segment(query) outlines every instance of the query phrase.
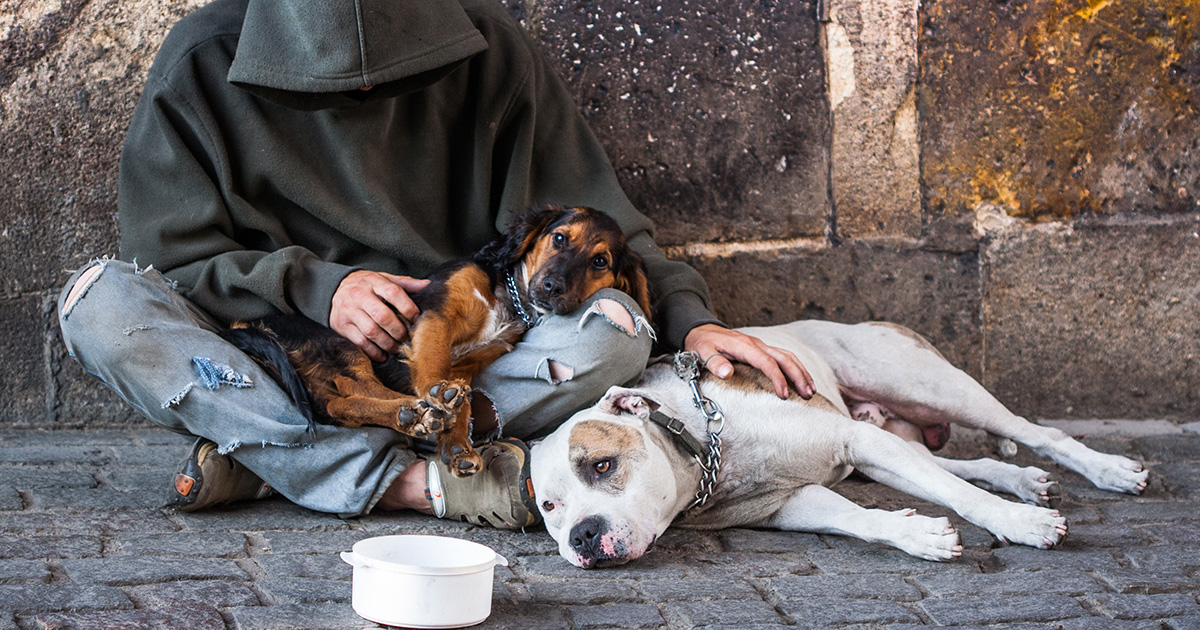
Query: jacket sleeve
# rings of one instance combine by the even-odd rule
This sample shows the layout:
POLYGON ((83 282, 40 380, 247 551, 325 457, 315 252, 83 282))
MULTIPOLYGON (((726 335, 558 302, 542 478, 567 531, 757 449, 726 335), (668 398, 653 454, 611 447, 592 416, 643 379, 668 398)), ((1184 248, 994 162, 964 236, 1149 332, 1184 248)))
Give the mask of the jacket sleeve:
POLYGON ((120 229, 120 257, 144 265, 152 265, 178 283, 180 292, 222 322, 261 317, 276 311, 301 314, 328 326, 331 297, 343 278, 354 268, 322 261, 308 249, 284 243, 272 251, 257 251, 239 243, 240 226, 233 221, 230 205, 237 205, 237 216, 255 216, 255 210, 239 198, 222 195, 221 180, 230 176, 223 144, 212 130, 201 98, 186 99, 171 89, 162 78, 151 75, 131 122, 120 162, 118 214, 120 229))
POLYGON ((660 342, 672 349, 680 349, 688 332, 696 326, 707 323, 723 325, 713 313, 707 285, 701 275, 684 262, 669 260, 653 240, 654 224, 635 208, 623 192, 604 149, 588 126, 562 81, 548 66, 533 41, 529 41, 532 48, 529 72, 523 78, 508 115, 509 125, 515 127, 510 142, 517 147, 509 170, 503 209, 515 212, 532 203, 553 203, 589 206, 606 212, 618 221, 632 246, 645 260, 650 285, 654 321, 660 342), (526 190, 521 179, 526 177, 529 186, 526 190))

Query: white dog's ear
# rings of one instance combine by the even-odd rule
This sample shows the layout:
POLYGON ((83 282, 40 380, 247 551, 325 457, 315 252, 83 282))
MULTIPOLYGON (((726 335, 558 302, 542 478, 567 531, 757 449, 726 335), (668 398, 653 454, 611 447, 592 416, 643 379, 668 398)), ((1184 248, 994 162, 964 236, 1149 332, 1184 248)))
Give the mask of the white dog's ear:
POLYGON ((602 411, 615 415, 630 414, 643 419, 648 418, 651 412, 659 407, 658 403, 645 395, 644 391, 614 386, 610 388, 597 404, 602 411))

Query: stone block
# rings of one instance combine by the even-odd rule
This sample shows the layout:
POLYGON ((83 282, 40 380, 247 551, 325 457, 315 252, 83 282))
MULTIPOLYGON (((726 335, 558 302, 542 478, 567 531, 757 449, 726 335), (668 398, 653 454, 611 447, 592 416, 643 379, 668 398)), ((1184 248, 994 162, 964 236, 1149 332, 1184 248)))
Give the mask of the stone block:
POLYGON ((959 597, 951 599, 924 599, 919 604, 929 618, 939 625, 964 625, 968 624, 987 625, 1012 622, 1045 622, 1084 616, 1088 614, 1074 598, 1060 595, 1031 595, 1026 596, 984 597, 959 597))
POLYGON ((177 607, 167 610, 97 611, 77 613, 57 613, 41 615, 34 618, 35 627, 47 630, 112 630, 116 628, 135 630, 224 630, 226 626, 220 612, 208 605, 190 605, 177 607))
POLYGON ((231 627, 237 630, 292 630, 303 627, 307 630, 344 630, 377 629, 379 626, 358 616, 349 605, 340 604, 253 606, 232 608, 227 611, 233 622, 231 627))
MULTIPOLYGON (((523 586, 514 584, 514 593, 518 601, 527 601, 535 604, 558 605, 595 605, 635 601, 639 599, 638 593, 627 583, 613 583, 590 580, 582 582, 534 582, 523 586)), ((656 583, 661 581, 651 580, 642 583, 656 583)))
POLYGON ((269 530, 320 531, 348 530, 349 526, 346 521, 332 514, 316 512, 296 505, 278 496, 273 498, 239 504, 233 509, 221 509, 188 513, 178 512, 173 514, 189 531, 265 531, 269 530))
POLYGON ((1006 569, 1014 571, 1036 571, 1051 566, 1061 570, 1069 570, 1086 571, 1117 568, 1119 564, 1109 551, 1098 549, 1075 549, 1059 548, 1048 550, 1043 550, 1030 547, 1014 545, 995 549, 992 552, 994 558, 1006 569))
POLYGON ((1194 593, 1200 591, 1200 579, 1188 577, 1182 569, 1171 569, 1165 567, 1161 570, 1147 569, 1112 569, 1097 571, 1095 576, 1117 593, 1130 594, 1194 593))
POLYGON ((836 231, 841 237, 892 236, 920 237, 922 225, 917 108, 917 39, 918 3, 902 0, 865 1, 861 0, 831 0, 828 4, 830 21, 823 25, 830 107, 832 111, 832 186, 836 231))
POLYGON ((62 565, 71 580, 78 583, 92 583, 108 585, 134 585, 166 582, 180 580, 208 580, 213 579, 248 580, 247 574, 232 560, 212 558, 121 557, 64 560, 62 565))
POLYGON ((64 584, 30 584, 26 585, 0 585, 0 608, 25 613, 51 611, 79 611, 97 609, 132 608, 133 604, 121 590, 107 586, 64 584))
POLYGON ((728 579, 731 575, 739 575, 747 577, 772 577, 808 573, 813 571, 812 564, 805 559, 803 553, 799 552, 777 554, 733 552, 735 553, 702 554, 688 556, 696 570, 707 577, 728 579))
POLYGON ((896 602, 860 599, 842 599, 835 596, 825 596, 796 601, 787 601, 780 604, 781 609, 802 627, 825 628, 838 627, 849 624, 867 624, 920 623, 920 618, 909 609, 896 602))
MULTIPOLYGON (((45 365, 46 335, 42 325, 42 309, 44 301, 40 295, 31 294, 14 297, 0 296, 0 388, 0 421, 9 426, 28 424, 32 420, 40 420, 46 417, 52 394, 45 365)), ((9 239, 0 239, 1 244, 9 239)))
POLYGON ((298 554, 278 555, 267 555, 256 557, 257 561, 269 577, 295 577, 328 579, 333 578, 351 579, 353 569, 334 553, 320 555, 302 555, 298 554))
POLYGON ((586 571, 574 566, 558 555, 550 556, 522 556, 515 559, 509 558, 511 568, 518 577, 524 580, 557 580, 566 579, 590 581, 595 580, 628 579, 680 579, 692 575, 687 567, 669 554, 650 553, 645 556, 627 564, 598 571, 594 570, 586 571))
POLYGON ((824 93, 824 71, 813 1, 759 3, 751 0, 669 0, 651 3, 578 3, 561 0, 524 2, 523 18, 570 89, 590 125, 608 151, 621 183, 633 202, 658 223, 660 244, 822 235, 828 206, 829 112, 824 93))
MULTIPOLYGON (((1072 217, 1085 213, 1150 213, 1194 210, 1200 195, 1200 160, 1196 160, 1200 133, 1195 114, 1200 98, 1200 49, 1194 45, 1195 24, 1200 21, 1200 9, 1188 0, 1156 0, 1151 3, 1061 2, 1042 0, 995 4, 956 0, 921 2, 920 73, 921 165, 928 214, 971 214, 980 203, 1004 205, 1009 213, 1038 218, 1072 217)), ((1089 269, 1082 261, 1072 269, 1089 269)))
MULTIPOLYGON (((246 536, 238 532, 181 532, 168 534, 124 534, 116 537, 116 549, 128 556, 195 556, 218 557, 244 557, 246 553, 246 536)), ((115 555, 114 551, 109 551, 109 555, 115 555)))
POLYGON ((950 562, 934 565, 898 550, 885 547, 881 545, 856 541, 862 545, 848 546, 836 549, 814 550, 807 553, 808 559, 823 573, 829 575, 910 573, 928 571, 935 568, 940 572, 948 572, 957 575, 978 572, 977 567, 964 561, 950 562))
POLYGON ((83 510, 91 509, 98 510, 124 510, 153 509, 162 507, 165 502, 164 497, 158 493, 144 492, 124 492, 106 488, 84 489, 62 488, 44 488, 29 491, 32 500, 30 508, 36 510, 53 510, 60 509, 83 510))
POLYGON ((0 536, 0 558, 26 558, 31 559, 54 558, 79 558, 100 557, 103 546, 102 540, 97 536, 26 536, 0 536))
POLYGON ((1131 225, 1112 223, 1059 225, 1008 233, 984 250, 983 336, 986 349, 984 384, 1017 414, 1057 417, 1132 417, 1193 416, 1200 411, 1200 291, 1200 269, 1193 263, 1200 246, 1200 222, 1193 219, 1131 225))
POLYGON ((45 562, 31 559, 2 559, 0 563, 0 583, 31 583, 48 582, 51 576, 50 568, 45 562))
MULTIPOLYGON (((1156 436, 1140 438, 1135 441, 1136 446, 1150 461, 1168 463, 1195 462, 1200 461, 1200 436, 1191 434, 1185 434, 1177 436, 1156 436)), ((1188 475, 1192 481, 1200 480, 1200 476, 1188 475)))
POLYGON ((1043 593, 1051 594, 1078 595, 1098 590, 1098 583, 1081 570, 1046 569, 1041 571, 1010 571, 995 573, 961 575, 939 574, 922 574, 915 576, 915 583, 930 596, 942 598, 973 595, 983 593, 990 595, 1035 595, 1043 593))
POLYGON ((758 624, 771 624, 783 621, 778 612, 769 604, 760 600, 727 600, 716 604, 702 601, 672 602, 666 604, 666 609, 683 619, 685 623, 694 626, 714 625, 721 624, 743 626, 758 624))
MULTIPOLYGON (((859 598, 892 600, 897 601, 916 601, 922 598, 921 591, 906 582, 899 576, 866 574, 868 575, 820 575, 783 577, 770 579, 768 583, 771 590, 783 600, 806 600, 822 597, 859 598)), ((951 575, 933 573, 933 575, 955 580, 960 580, 969 577, 957 572, 951 575)))
POLYGON ((664 621, 656 606, 652 604, 632 603, 579 606, 571 606, 567 608, 568 614, 575 627, 582 628, 636 628, 659 627, 663 625, 664 621))
POLYGON ((1096 593, 1088 596, 1088 600, 1108 616, 1119 619, 1157 619, 1195 613, 1198 609, 1195 594, 1128 594, 1096 593))
POLYGON ((128 595, 142 608, 159 609, 173 609, 190 605, 206 605, 222 608, 259 605, 259 598, 246 583, 223 580, 205 580, 203 581, 181 581, 127 588, 128 595))
MULTIPOLYGON (((754 587, 744 579, 727 577, 701 578, 682 580, 645 580, 637 582, 636 587, 650 601, 725 600, 729 599, 748 600, 758 600, 762 598, 754 587)), ((723 604, 714 603, 718 606, 723 604)))
POLYGON ((802 551, 809 548, 823 546, 815 535, 803 533, 763 530, 736 529, 721 530, 717 534, 724 550, 731 552, 780 553, 802 551))
POLYGON ((979 262, 973 254, 952 254, 924 251, 909 241, 874 239, 847 242, 839 246, 794 246, 702 255, 682 249, 676 252, 705 276, 712 292, 716 313, 731 325, 769 325, 804 319, 819 319, 847 323, 884 320, 908 326, 931 341, 951 363, 978 378, 981 372, 981 338, 979 334, 979 262))
POLYGON ((274 598, 277 604, 351 603, 352 585, 349 581, 308 578, 270 578, 257 583, 261 590, 274 598))

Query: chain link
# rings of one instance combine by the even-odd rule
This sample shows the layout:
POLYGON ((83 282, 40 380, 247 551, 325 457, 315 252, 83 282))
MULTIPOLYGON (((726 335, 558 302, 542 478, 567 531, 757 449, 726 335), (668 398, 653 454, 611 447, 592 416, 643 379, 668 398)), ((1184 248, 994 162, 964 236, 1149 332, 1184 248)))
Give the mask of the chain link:
POLYGON ((717 404, 700 393, 698 383, 701 365, 699 354, 688 351, 676 353, 674 360, 674 368, 677 376, 687 383, 692 393, 695 406, 703 413, 706 419, 706 428, 708 439, 708 452, 703 462, 698 455, 695 459, 700 466, 702 473, 695 499, 686 509, 705 505, 713 494, 721 466, 721 440, 719 435, 724 425, 724 415, 717 404))

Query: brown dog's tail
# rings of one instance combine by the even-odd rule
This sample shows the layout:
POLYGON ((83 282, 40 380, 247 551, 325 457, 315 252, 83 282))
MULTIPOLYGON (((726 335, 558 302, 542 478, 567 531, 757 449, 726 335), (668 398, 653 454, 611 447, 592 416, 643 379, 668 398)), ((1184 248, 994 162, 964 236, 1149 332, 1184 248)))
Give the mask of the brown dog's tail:
POLYGON ((291 398, 308 423, 308 433, 315 433, 315 428, 310 397, 303 381, 288 357, 287 351, 270 333, 255 327, 237 327, 220 331, 219 335, 224 339, 249 356, 269 374, 291 398))

